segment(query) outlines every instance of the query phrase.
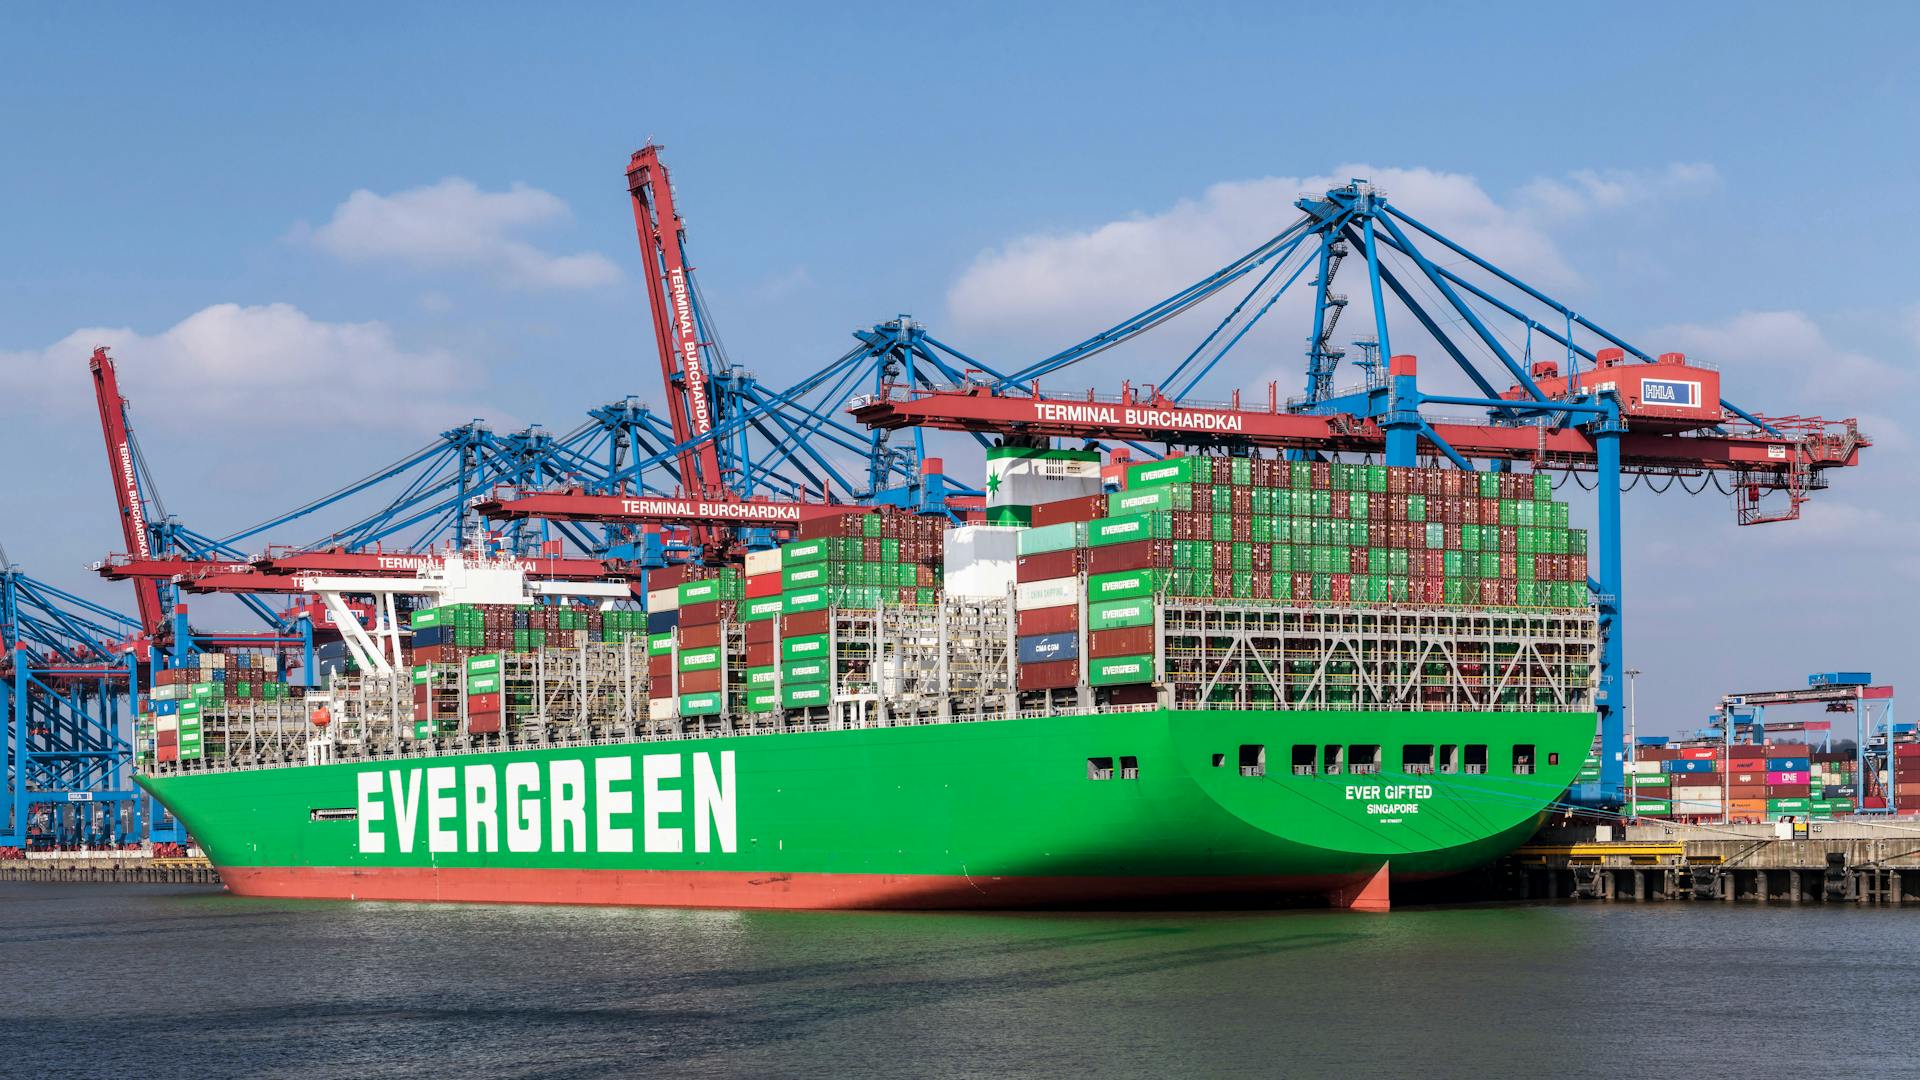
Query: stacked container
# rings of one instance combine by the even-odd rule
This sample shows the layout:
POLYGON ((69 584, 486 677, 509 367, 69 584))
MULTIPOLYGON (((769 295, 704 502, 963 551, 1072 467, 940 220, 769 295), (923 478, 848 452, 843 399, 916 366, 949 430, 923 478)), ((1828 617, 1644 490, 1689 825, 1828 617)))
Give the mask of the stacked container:
POLYGON ((1240 458, 1186 457, 1129 466, 1126 489, 1107 496, 1104 511, 1089 523, 1090 542, 1149 544, 1128 559, 1163 576, 1165 596, 1290 601, 1298 603, 1382 603, 1493 607, 1577 607, 1586 604, 1586 532, 1567 527, 1567 504, 1553 499, 1547 476, 1240 458))

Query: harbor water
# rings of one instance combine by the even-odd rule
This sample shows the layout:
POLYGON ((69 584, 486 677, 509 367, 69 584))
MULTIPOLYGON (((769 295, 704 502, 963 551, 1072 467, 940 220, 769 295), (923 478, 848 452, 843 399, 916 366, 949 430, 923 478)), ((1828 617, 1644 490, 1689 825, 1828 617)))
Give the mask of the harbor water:
POLYGON ((1884 1024, 1920 1006, 1920 922, 1901 910, 1838 906, 1551 904, 1405 909, 1381 917, 1327 912, 1020 914, 804 913, 285 901, 234 898, 213 887, 0 884, 0 1012, 12 1020, 3 1074, 26 1077, 796 1075, 1113 1075, 1506 1077, 1914 1076, 1913 1051, 1884 1024))

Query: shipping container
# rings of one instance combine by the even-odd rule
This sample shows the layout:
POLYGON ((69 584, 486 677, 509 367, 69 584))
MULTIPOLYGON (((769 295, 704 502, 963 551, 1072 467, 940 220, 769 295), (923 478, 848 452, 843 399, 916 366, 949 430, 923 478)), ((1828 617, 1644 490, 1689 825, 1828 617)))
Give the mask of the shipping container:
POLYGON ((1079 636, 1075 633, 1021 636, 1016 639, 1017 662, 1024 665, 1073 660, 1079 658, 1079 636))

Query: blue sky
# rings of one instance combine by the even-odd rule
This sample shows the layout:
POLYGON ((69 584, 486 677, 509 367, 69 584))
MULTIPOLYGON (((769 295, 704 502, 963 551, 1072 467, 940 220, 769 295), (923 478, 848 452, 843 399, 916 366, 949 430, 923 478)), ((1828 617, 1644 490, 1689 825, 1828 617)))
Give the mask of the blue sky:
MULTIPOLYGON (((1131 7, 1117 4, 913 7, 571 6, 554 12, 481 4, 442 8, 336 5, 325 14, 267 9, 15 8, 0 35, 0 244, 0 448, 0 545, 37 575, 111 598, 81 567, 118 544, 84 377, 87 346, 113 343, 169 511, 219 533, 357 476, 469 416, 567 429, 590 404, 630 393, 658 397, 621 171, 628 153, 651 136, 666 145, 703 278, 733 354, 776 385, 841 353, 850 329, 908 311, 953 343, 1013 363, 1078 339, 1278 230, 1299 183, 1367 170, 1414 214, 1440 219, 1645 345, 1708 355, 1726 371, 1728 397, 1762 411, 1860 415, 1880 444, 1795 524, 1738 530, 1722 498, 1628 497, 1629 657, 1643 669, 1642 716, 1653 730, 1694 722, 1723 690, 1796 683, 1809 671, 1858 666, 1899 682, 1917 674, 1906 620, 1920 589, 1910 425, 1920 334, 1920 281, 1908 266, 1920 226, 1898 206, 1916 187, 1914 9, 1866 4, 1824 24, 1791 5, 1624 6, 1607 19, 1533 5, 1131 7)), ((1207 391, 1298 379, 1292 327, 1207 391)), ((1060 385, 1118 380, 1109 368, 1060 385)))

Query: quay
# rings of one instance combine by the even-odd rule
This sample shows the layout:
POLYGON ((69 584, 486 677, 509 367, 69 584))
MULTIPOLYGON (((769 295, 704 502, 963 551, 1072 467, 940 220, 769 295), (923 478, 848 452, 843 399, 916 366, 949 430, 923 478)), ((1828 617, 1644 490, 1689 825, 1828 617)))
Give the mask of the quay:
POLYGON ((1691 825, 1665 822, 1556 828, 1545 831, 1495 865, 1489 879, 1495 895, 1511 899, 1569 899, 1614 902, 1670 901, 1779 904, 1827 903, 1890 904, 1920 903, 1920 821, 1840 820, 1785 825, 1691 825))

